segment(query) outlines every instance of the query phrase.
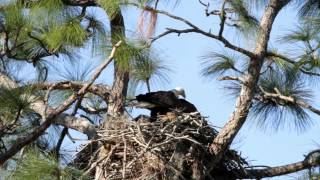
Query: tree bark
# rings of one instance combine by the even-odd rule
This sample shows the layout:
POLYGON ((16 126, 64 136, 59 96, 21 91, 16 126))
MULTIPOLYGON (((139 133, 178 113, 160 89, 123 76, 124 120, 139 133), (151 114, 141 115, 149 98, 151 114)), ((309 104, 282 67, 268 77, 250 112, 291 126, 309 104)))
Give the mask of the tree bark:
POLYGON ((240 94, 236 102, 236 107, 229 120, 214 140, 210 146, 210 150, 216 157, 214 161, 214 164, 220 161, 228 148, 244 123, 247 118, 252 102, 255 92, 255 88, 259 78, 260 72, 267 50, 269 38, 273 23, 276 17, 279 12, 290 0, 271 0, 265 11, 263 16, 261 20, 258 34, 254 51, 255 57, 251 59, 249 64, 248 71, 243 77, 244 83, 242 84, 240 94))
POLYGON ((306 169, 314 167, 319 166, 320 162, 316 159, 311 159, 313 160, 307 161, 306 160, 298 162, 285 165, 281 166, 264 168, 262 169, 257 169, 247 170, 247 174, 243 176, 237 177, 240 178, 260 179, 263 178, 272 177, 284 175, 300 171, 306 169))
MULTIPOLYGON (((122 69, 118 67, 116 59, 114 65, 114 78, 112 87, 109 96, 108 108, 107 113, 107 119, 105 123, 112 118, 116 118, 116 119, 121 117, 125 111, 125 101, 126 99, 129 80, 129 71, 126 69, 122 69)), ((120 38, 124 39, 125 35, 125 28, 124 21, 120 7, 119 6, 117 12, 112 14, 108 11, 107 13, 110 19, 111 37, 113 44, 120 40, 118 39, 120 38)), ((95 180, 103 180, 107 178, 104 173, 104 168, 99 166, 99 163, 95 170, 95 180)), ((104 149, 99 152, 98 159, 105 156, 109 151, 103 147, 102 148, 104 149)))
MULTIPOLYGON (((109 98, 110 98, 108 106, 108 115, 112 116, 113 117, 117 117, 123 114, 125 109, 124 107, 126 98, 129 79, 129 71, 124 69, 122 69, 117 66, 117 62, 115 60, 114 67, 114 79, 109 98)), ((117 12, 113 14, 111 14, 107 12, 110 19, 111 36, 113 44, 120 40, 118 39, 120 38, 124 38, 125 36, 125 28, 124 21, 120 7, 119 7, 117 12)))

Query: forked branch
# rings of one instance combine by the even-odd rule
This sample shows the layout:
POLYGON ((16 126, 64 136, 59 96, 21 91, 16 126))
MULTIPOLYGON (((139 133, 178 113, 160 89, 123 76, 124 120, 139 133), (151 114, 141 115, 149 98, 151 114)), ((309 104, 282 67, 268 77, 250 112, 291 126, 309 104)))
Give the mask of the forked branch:
MULTIPOLYGON (((149 11, 167 16, 175 20, 182 22, 192 28, 179 30, 178 29, 168 28, 167 31, 166 31, 159 35, 153 38, 152 37, 151 44, 160 38, 172 33, 177 33, 178 35, 184 33, 188 33, 192 32, 201 34, 207 37, 209 37, 217 40, 223 43, 226 47, 239 52, 251 58, 255 58, 256 56, 253 52, 237 46, 228 41, 227 39, 222 36, 223 29, 224 25, 224 21, 221 25, 221 29, 219 33, 219 35, 215 35, 210 32, 207 32, 203 30, 189 21, 184 18, 177 16, 165 11, 161 10, 157 10, 150 7, 142 7, 144 10, 149 11)), ((139 5, 133 3, 129 3, 132 5, 139 6, 139 5)))

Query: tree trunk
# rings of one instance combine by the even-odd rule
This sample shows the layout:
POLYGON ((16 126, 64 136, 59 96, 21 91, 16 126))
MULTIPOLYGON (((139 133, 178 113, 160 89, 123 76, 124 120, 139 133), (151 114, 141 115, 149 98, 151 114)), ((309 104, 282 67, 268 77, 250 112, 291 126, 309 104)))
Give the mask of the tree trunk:
MULTIPOLYGON (((128 84, 129 80, 129 71, 124 69, 118 68, 116 61, 115 60, 114 67, 114 78, 110 96, 109 97, 108 112, 108 116, 117 117, 123 114, 125 109, 124 106, 127 93, 128 84)), ((107 12, 110 18, 111 33, 112 43, 113 44, 117 43, 122 37, 125 37, 125 29, 124 20, 121 12, 120 7, 116 13, 110 14, 107 12)))
POLYGON ((244 81, 241 87, 240 95, 237 99, 236 103, 236 107, 232 115, 229 120, 214 140, 210 146, 211 151, 216 157, 214 163, 219 162, 237 134, 247 118, 252 102, 253 97, 255 93, 255 89, 259 78, 260 72, 266 53, 268 45, 269 38, 273 23, 276 17, 279 12, 290 0, 271 0, 268 6, 265 11, 260 23, 260 27, 257 38, 254 53, 256 58, 250 60, 248 71, 243 77, 244 81))
MULTIPOLYGON (((109 97, 107 116, 106 122, 112 118, 120 118, 123 114, 125 110, 125 102, 127 94, 127 90, 129 81, 129 71, 122 69, 117 66, 117 62, 115 60, 114 65, 114 78, 113 83, 109 97)), ((111 35, 113 45, 117 43, 123 37, 125 37, 125 29, 124 20, 121 11, 120 6, 117 12, 112 14, 107 12, 110 19, 111 35)), ((100 167, 98 163, 96 168, 95 175, 95 180, 101 180, 108 179, 104 173, 104 167, 100 167)), ((105 157, 109 151, 104 145, 99 153, 98 159, 105 157)))

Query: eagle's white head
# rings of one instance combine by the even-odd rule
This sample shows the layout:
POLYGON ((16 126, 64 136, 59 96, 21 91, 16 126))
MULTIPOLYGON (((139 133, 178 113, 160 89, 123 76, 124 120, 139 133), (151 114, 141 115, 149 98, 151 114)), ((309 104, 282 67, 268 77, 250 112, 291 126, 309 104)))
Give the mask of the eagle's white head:
POLYGON ((183 96, 181 97, 186 98, 185 91, 184 89, 180 87, 176 87, 175 89, 171 90, 176 96, 178 99, 180 95, 181 96, 183 96))

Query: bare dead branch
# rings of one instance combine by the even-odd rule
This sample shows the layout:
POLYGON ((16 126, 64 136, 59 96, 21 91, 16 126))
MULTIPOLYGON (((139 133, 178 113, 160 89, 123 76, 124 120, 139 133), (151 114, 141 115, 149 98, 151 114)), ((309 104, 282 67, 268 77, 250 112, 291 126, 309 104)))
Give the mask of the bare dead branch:
MULTIPOLYGON (((55 149, 55 154, 58 161, 59 159, 61 146, 65 137, 68 133, 68 127, 64 127, 62 131, 61 132, 60 137, 58 141, 55 149)), ((78 98, 78 99, 75 104, 73 111, 71 114, 71 116, 75 116, 76 115, 80 105, 81 105, 82 101, 82 98, 78 98)))
POLYGON ((153 38, 152 37, 151 43, 152 43, 158 39, 172 33, 176 33, 179 35, 184 33, 188 33, 192 32, 201 34, 211 38, 216 39, 223 43, 225 46, 226 47, 239 52, 249 57, 256 57, 256 55, 250 51, 244 49, 240 47, 236 46, 232 44, 226 39, 224 37, 220 37, 211 33, 212 32, 206 32, 202 30, 198 29, 192 29, 194 28, 188 29, 184 29, 180 30, 176 29, 168 28, 166 29, 168 30, 159 35, 153 38))
POLYGON ((221 81, 228 80, 236 81, 243 82, 245 81, 240 77, 226 76, 224 76, 217 79, 221 81))
POLYGON ((91 107, 87 107, 81 106, 79 108, 85 112, 89 114, 98 114, 107 112, 107 108, 95 109, 91 107))
MULTIPOLYGON (((110 92, 110 88, 108 85, 100 84, 93 84, 88 88, 88 92, 92 93, 100 97, 106 101, 107 101, 110 92)), ((69 81, 65 81, 63 82, 58 82, 53 88, 53 90, 72 90, 77 91, 81 89, 83 87, 84 83, 84 82, 69 81)), ((38 89, 44 90, 48 90, 54 83, 50 83, 44 82, 45 83, 30 84, 26 86, 33 86, 38 89)), ((24 88, 23 86, 22 88, 24 88)))
POLYGON ((124 152, 123 159, 122 163, 123 162, 122 177, 124 179, 126 179, 126 173, 127 159, 127 144, 126 139, 124 135, 122 135, 122 139, 124 144, 124 152))
MULTIPOLYGON (((188 33, 192 32, 199 33, 203 35, 220 41, 221 42, 227 47, 231 49, 239 52, 251 58, 255 58, 256 56, 255 54, 250 51, 234 45, 222 36, 212 34, 211 32, 207 32, 201 29, 200 28, 189 21, 181 17, 173 15, 168 12, 161 10, 157 10, 150 7, 143 7, 144 10, 154 12, 167 16, 171 18, 179 21, 182 22, 191 27, 191 29, 187 29, 181 30, 173 29, 169 28, 166 32, 163 33, 158 36, 151 39, 151 43, 152 43, 161 37, 173 33, 177 33, 179 34, 184 33, 188 33)), ((137 4, 131 3, 130 4, 140 7, 137 4)))
POLYGON ((220 14, 221 12, 220 17, 220 27, 218 35, 219 37, 223 37, 222 36, 224 29, 226 18, 226 14, 225 9, 226 1, 224 0, 222 4, 221 10, 219 11, 221 11, 220 14))

